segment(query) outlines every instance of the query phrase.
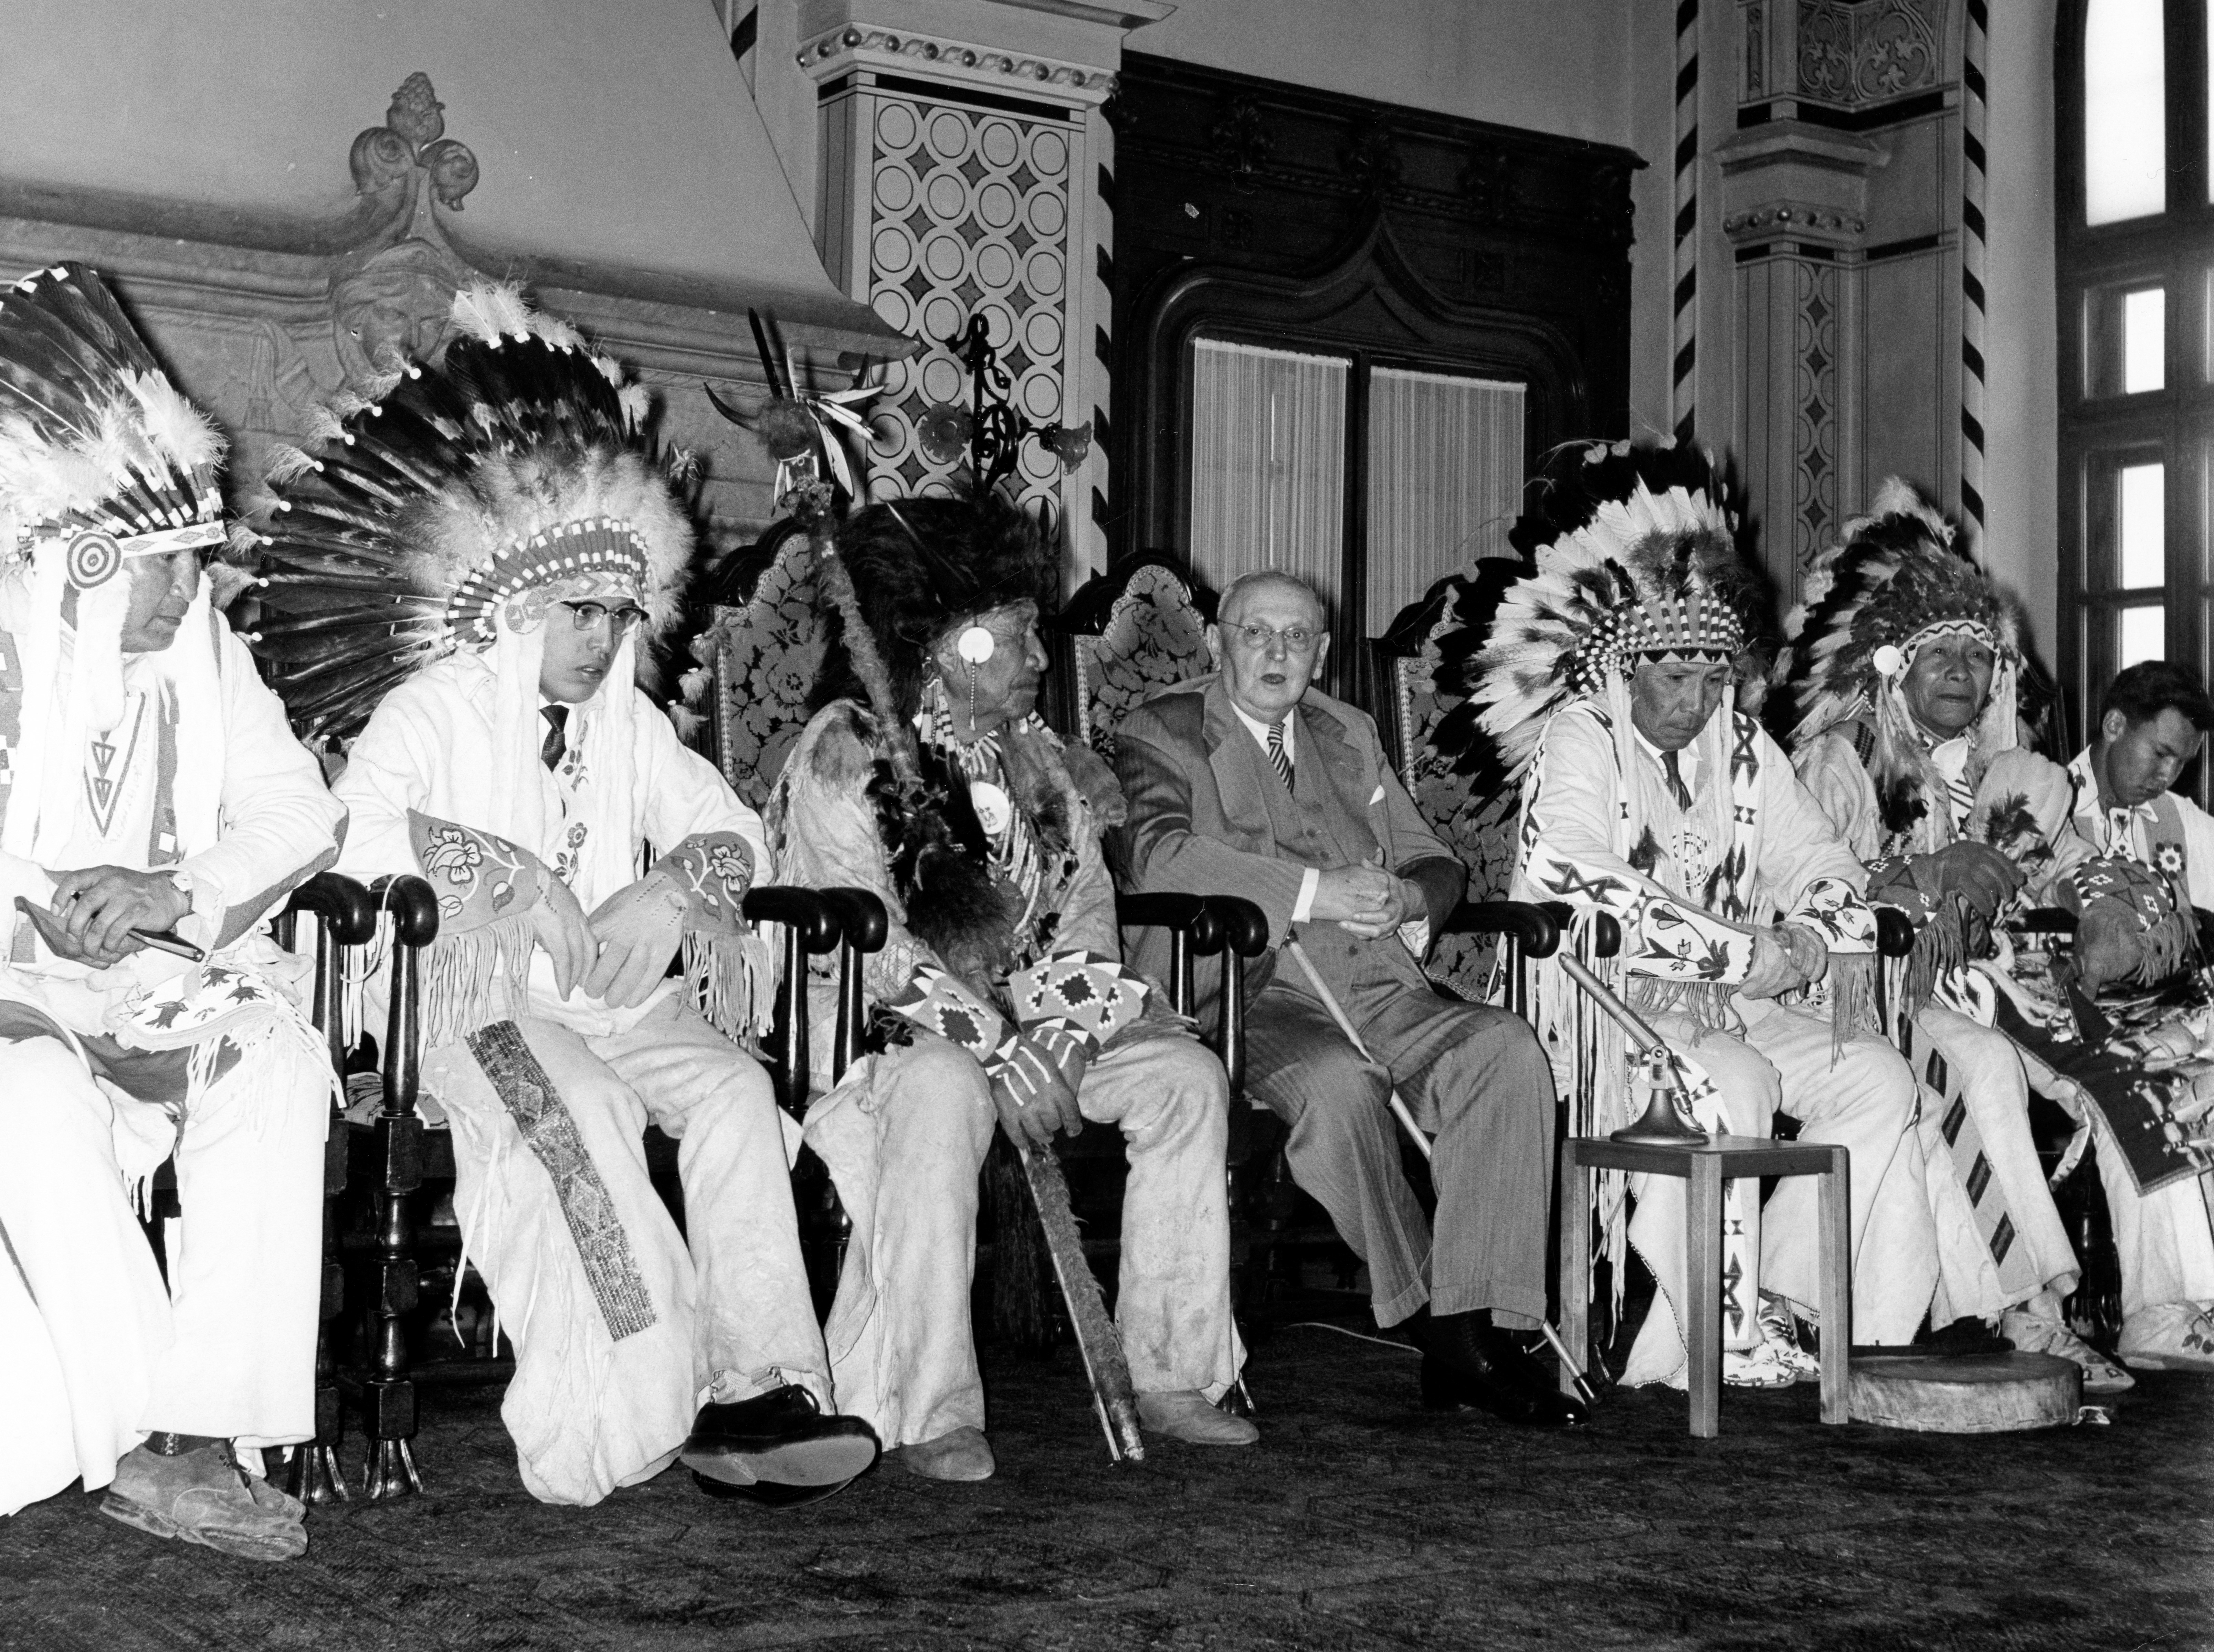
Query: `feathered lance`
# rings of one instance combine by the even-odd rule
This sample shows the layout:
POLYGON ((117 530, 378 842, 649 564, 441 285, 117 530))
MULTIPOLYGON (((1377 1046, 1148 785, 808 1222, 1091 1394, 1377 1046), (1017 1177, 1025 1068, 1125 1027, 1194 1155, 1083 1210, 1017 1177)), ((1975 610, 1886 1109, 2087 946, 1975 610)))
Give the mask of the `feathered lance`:
MULTIPOLYGON (((1131 1374, 1121 1337, 1083 1251, 1070 1196, 1058 1159, 1049 1147, 1041 1150, 1012 1137, 1092 1387, 1095 1406, 1113 1461, 1142 1461, 1145 1454, 1131 1374)), ((860 610, 850 575, 838 551, 833 487, 820 478, 803 482, 785 496, 785 502, 802 524, 815 555, 818 585, 841 616, 848 654, 877 718, 903 811, 911 811, 922 805, 924 786, 914 731, 900 715, 887 667, 860 610)))

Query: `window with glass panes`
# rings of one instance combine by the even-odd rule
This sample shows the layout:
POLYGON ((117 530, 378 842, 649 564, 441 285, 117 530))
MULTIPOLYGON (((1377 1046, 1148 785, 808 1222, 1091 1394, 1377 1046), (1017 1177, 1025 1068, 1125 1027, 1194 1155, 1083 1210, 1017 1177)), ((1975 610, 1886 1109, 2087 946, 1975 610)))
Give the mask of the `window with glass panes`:
POLYGON ((2170 658, 2206 671, 2209 664, 2208 494, 2214 486, 2214 129, 2206 102, 2214 84, 2212 0, 2070 0, 2060 7, 2056 51, 2058 127, 2056 153, 2057 264, 2060 356, 2060 625, 2055 660, 2067 691, 2070 739, 2086 737, 2101 694, 2118 670, 2144 659, 2170 658))

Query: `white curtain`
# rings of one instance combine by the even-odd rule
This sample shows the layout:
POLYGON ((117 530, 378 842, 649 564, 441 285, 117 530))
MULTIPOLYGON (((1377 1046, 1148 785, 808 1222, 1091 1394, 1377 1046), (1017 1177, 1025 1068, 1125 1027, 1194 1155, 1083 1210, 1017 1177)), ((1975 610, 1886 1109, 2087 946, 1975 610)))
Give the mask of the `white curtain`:
POLYGON ((1420 598, 1431 584, 1486 555, 1512 555, 1506 534, 1518 513, 1524 473, 1525 389, 1519 383, 1378 367, 1370 373, 1366 603, 1367 634, 1381 636, 1404 606, 1420 598))
POLYGON ((1196 575, 1218 592, 1238 574, 1259 567, 1280 568, 1307 580, 1335 609, 1342 573, 1344 497, 1345 420, 1349 364, 1346 359, 1206 340, 1195 341, 1190 556, 1196 575))

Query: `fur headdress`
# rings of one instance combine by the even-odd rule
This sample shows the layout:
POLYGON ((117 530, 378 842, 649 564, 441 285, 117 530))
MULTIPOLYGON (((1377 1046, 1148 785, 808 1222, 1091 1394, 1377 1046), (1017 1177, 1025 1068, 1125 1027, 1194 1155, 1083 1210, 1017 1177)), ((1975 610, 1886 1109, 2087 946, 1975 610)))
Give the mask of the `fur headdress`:
POLYGON ((1707 459, 1690 449, 1637 447, 1624 443, 1565 450, 1532 485, 1538 496, 1513 536, 1518 548, 1534 552, 1535 571, 1510 587, 1461 688, 1478 704, 1477 725, 1497 743, 1510 781, 1527 768, 1549 718, 1575 698, 1604 697, 1625 680, 1637 658, 1667 654, 1734 660, 1753 630, 1750 613, 1760 587, 1736 550, 1734 522, 1707 459))
POLYGON ((1928 739, 1917 727, 1905 699, 1902 681, 1919 647, 1933 637, 1955 633, 1972 633, 1991 649, 1996 659, 1989 698, 1972 731, 1974 749, 1968 780, 1972 786, 1994 755, 2016 744, 2017 686, 2021 658, 2015 614, 1955 542, 1954 529, 1923 495, 1893 477, 1881 488, 1870 514, 1845 523, 1841 544, 1817 555, 1807 575, 1803 602, 1785 621, 1794 658, 1789 668, 1800 716, 1791 740, 1795 750, 1827 731, 1860 721, 1869 734, 1862 748, 1887 831, 1912 836, 1917 851, 1938 847, 1951 838, 1947 810, 1928 808, 1927 798, 1945 796, 1945 785, 1927 756, 1928 739))
POLYGON ((574 581, 611 581, 633 592, 656 632, 675 621, 693 545, 693 529, 645 430, 647 393, 566 323, 529 308, 512 287, 476 286, 456 294, 451 316, 459 335, 435 364, 409 364, 372 400, 352 399, 318 420, 319 450, 279 449, 271 463, 260 532, 242 529, 233 538, 256 575, 260 616, 253 641, 303 736, 357 732, 385 691, 455 649, 488 649, 503 605, 543 608, 547 589, 574 581))
MULTIPOLYGON (((1026 600, 1049 607, 1056 585, 1054 553, 1033 517, 999 496, 988 493, 976 499, 911 499, 872 505, 849 519, 839 535, 839 551, 852 579, 857 613, 877 644, 888 681, 885 707, 903 721, 915 711, 933 649, 957 624, 1026 600)), ((825 663, 826 684, 844 676, 842 647, 825 663)))
POLYGON ((1055 584, 1055 559, 1035 519, 995 493, 970 499, 915 499, 878 504, 857 514, 840 533, 836 555, 851 583, 825 582, 838 616, 816 698, 823 702, 860 688, 874 715, 877 736, 890 754, 871 784, 879 827, 908 926, 965 974, 993 975, 1001 969, 1026 917, 1034 917, 1039 866, 1066 854, 1071 824, 1057 776, 1034 754, 1027 730, 1010 730, 1000 750, 1017 806, 1044 856, 1017 877, 997 866, 958 756, 913 730, 933 719, 917 716, 934 647, 958 624, 1024 601, 1049 603, 1055 584))

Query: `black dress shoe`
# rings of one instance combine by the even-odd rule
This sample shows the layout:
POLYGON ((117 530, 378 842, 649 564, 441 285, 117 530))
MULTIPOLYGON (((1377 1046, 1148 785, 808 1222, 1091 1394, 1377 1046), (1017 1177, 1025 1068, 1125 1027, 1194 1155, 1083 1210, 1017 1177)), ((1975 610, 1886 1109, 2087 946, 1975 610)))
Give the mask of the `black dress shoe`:
POLYGON ((869 1424, 856 1417, 823 1414, 810 1393, 798 1385, 786 1385, 740 1402, 707 1404, 701 1408, 679 1457, 695 1476, 733 1490, 757 1494, 753 1500, 788 1504, 829 1495, 869 1468, 878 1455, 879 1443, 869 1424))
POLYGON ((1580 1400, 1559 1392, 1549 1372, 1504 1332, 1492 1325, 1489 1311, 1434 1317, 1424 1329, 1422 1402, 1430 1409, 1481 1409, 1513 1423, 1539 1428, 1566 1428, 1587 1423, 1589 1412, 1580 1400))
POLYGON ((794 1486, 766 1480, 744 1486, 711 1478, 695 1470, 691 1476, 700 1490, 712 1497, 723 1500, 741 1500, 772 1508, 793 1508, 824 1501, 845 1489, 851 1479, 822 1486, 794 1486))

